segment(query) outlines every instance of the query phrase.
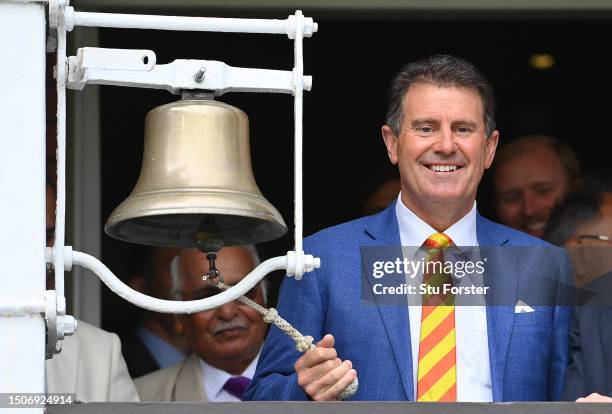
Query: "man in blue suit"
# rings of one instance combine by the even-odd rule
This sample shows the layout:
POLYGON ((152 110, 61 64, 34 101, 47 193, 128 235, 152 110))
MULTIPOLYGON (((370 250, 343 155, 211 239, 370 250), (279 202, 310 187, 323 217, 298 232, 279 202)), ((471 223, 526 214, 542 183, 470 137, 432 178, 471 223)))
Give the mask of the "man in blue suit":
MULTIPOLYGON (((315 348, 300 356, 291 340, 273 326, 262 351, 255 377, 244 398, 254 400, 335 400, 359 373, 359 388, 352 398, 356 400, 424 400, 419 387, 429 373, 443 373, 436 385, 449 388, 443 397, 428 400, 488 401, 554 400, 559 398, 568 357, 569 311, 562 306, 520 302, 522 292, 537 293, 543 290, 535 280, 544 274, 552 281, 569 276, 567 261, 562 251, 534 238, 478 216, 475 203, 477 187, 484 172, 492 163, 499 135, 495 129, 493 91, 487 81, 469 62, 451 56, 438 55, 408 65, 393 79, 386 122, 382 134, 391 163, 400 165, 401 192, 397 200, 381 213, 327 229, 304 240, 304 251, 321 258, 321 267, 299 281, 285 279, 279 298, 278 312, 303 333, 320 339, 315 348), (422 338, 427 315, 424 306, 392 305, 379 295, 374 295, 374 304, 365 303, 363 295, 361 249, 379 246, 421 246, 432 234, 449 239, 457 246, 491 247, 495 260, 489 260, 486 276, 491 295, 487 297, 487 306, 455 306, 452 315, 443 321, 453 328, 438 348, 431 348, 431 355, 441 361, 424 374, 421 370, 420 348, 437 330, 422 338), (498 247, 531 246, 520 251, 498 247), (435 355, 442 348, 449 350, 447 355, 435 355), (440 358, 452 354, 452 360, 440 358)), ((542 295, 555 297, 554 288, 542 295)))

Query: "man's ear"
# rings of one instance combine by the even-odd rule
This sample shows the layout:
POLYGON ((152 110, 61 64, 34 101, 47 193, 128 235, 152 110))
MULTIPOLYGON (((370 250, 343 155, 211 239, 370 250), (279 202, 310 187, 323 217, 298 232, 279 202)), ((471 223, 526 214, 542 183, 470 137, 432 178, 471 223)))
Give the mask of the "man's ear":
POLYGON ((392 164, 396 165, 398 161, 397 146, 398 142, 396 136, 392 130, 387 124, 382 127, 382 134, 385 145, 386 146, 389 158, 392 164))
POLYGON ((572 267, 574 272, 575 278, 577 280, 583 279, 586 275, 588 267, 588 259, 585 254, 586 250, 585 246, 579 244, 577 239, 575 237, 571 237, 565 244, 567 252, 570 257, 572 263, 572 267))
POLYGON ((496 130, 492 132, 491 136, 486 139, 485 144, 485 169, 488 169, 492 164, 498 143, 499 139, 499 132, 500 131, 496 130))

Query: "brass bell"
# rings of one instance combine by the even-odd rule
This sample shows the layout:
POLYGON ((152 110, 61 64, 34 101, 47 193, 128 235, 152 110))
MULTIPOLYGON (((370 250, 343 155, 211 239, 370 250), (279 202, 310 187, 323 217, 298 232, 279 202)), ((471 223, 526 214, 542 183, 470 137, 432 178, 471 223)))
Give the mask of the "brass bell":
POLYGON ((220 102, 208 100, 184 100, 153 108, 146 117, 143 163, 137 184, 127 199, 116 208, 106 223, 105 230, 111 236, 126 241, 146 245, 180 247, 197 247, 204 251, 218 251, 222 246, 258 243, 275 239, 286 233, 287 227, 281 215, 262 195, 255 181, 251 166, 247 115, 237 108, 220 102))

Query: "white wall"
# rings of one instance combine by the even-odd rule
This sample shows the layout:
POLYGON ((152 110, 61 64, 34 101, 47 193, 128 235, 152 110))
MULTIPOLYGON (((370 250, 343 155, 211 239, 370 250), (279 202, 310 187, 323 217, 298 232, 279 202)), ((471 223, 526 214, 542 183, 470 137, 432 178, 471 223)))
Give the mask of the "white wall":
POLYGON ((27 4, 5 3, 0 2, 0 38, 2 91, 0 95, 0 181, 0 228, 2 232, 0 239, 0 305, 6 310, 0 317, 0 393, 21 392, 42 392, 44 388, 44 355, 45 333, 43 317, 34 309, 29 312, 15 309, 28 303, 39 309, 44 301, 45 281, 45 44, 45 14, 42 6, 34 3, 27 4), (14 310, 9 312, 6 307, 13 305, 14 310))

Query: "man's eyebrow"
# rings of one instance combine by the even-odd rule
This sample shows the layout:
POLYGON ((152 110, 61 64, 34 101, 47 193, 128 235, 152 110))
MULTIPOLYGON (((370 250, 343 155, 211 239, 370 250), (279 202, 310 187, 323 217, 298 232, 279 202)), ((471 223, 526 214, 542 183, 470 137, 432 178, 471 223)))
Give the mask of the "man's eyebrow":
POLYGON ((464 126, 468 127, 472 129, 477 129, 478 127, 478 123, 472 121, 464 120, 459 120, 457 121, 453 121, 452 126, 464 126))
POLYGON ((410 126, 413 128, 427 124, 435 124, 435 125, 439 124, 439 121, 435 119, 431 118, 418 118, 411 121, 410 126))
POLYGON ((521 193, 521 190, 518 188, 509 188, 507 189, 498 190, 497 192, 497 196, 503 196, 519 194, 521 193))

